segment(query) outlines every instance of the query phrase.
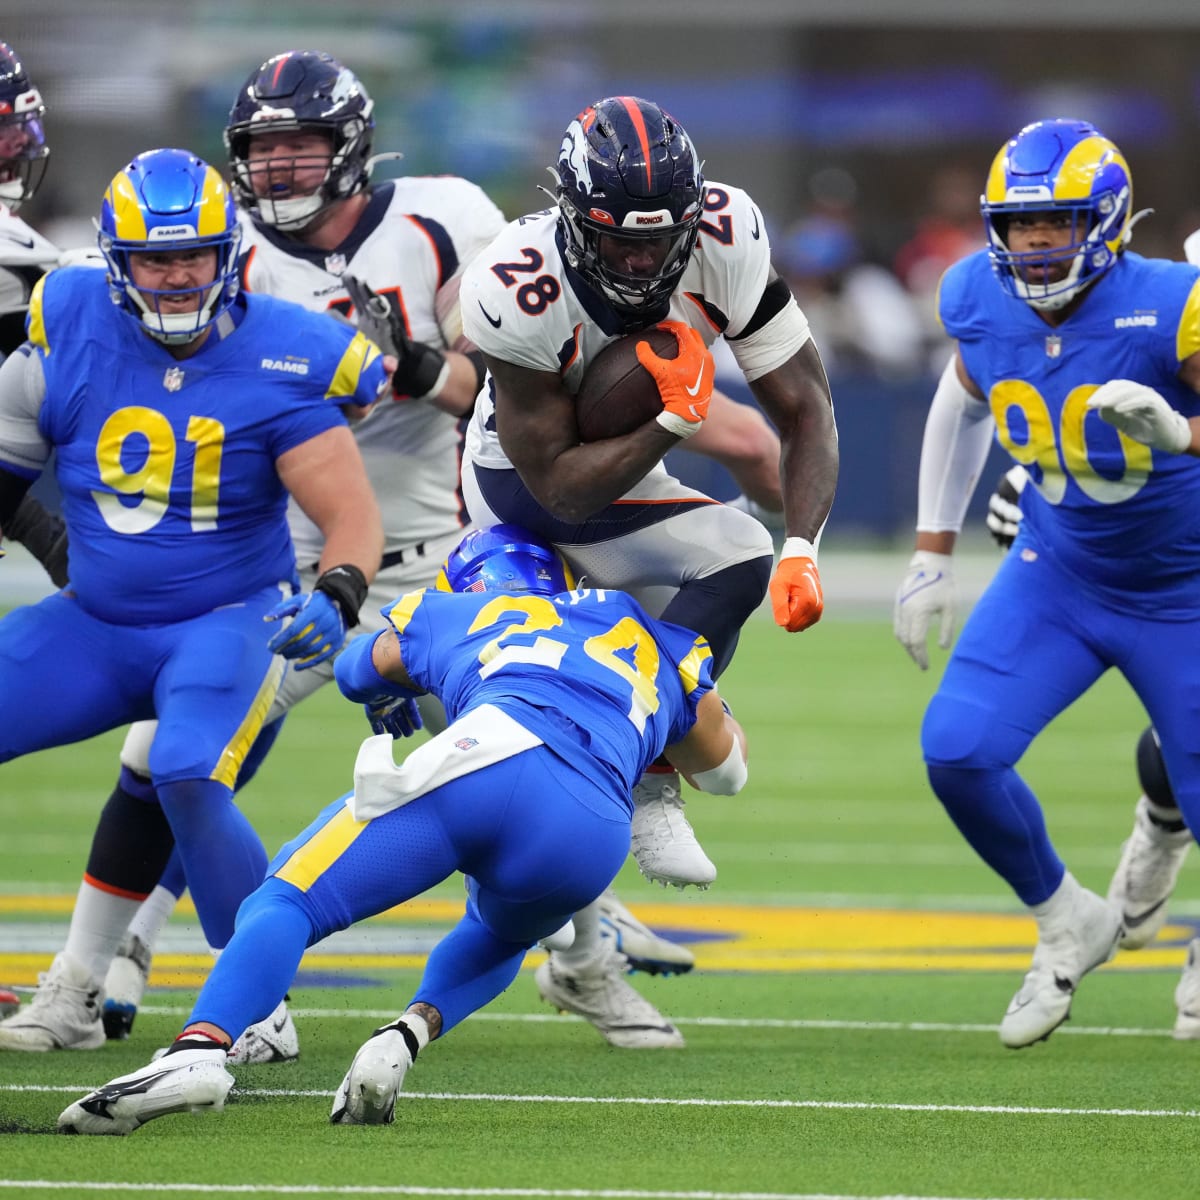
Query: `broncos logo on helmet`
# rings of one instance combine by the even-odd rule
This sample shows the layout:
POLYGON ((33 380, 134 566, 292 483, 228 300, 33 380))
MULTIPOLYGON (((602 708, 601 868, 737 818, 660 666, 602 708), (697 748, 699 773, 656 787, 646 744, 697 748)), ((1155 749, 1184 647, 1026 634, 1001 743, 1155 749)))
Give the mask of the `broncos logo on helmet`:
POLYGON ((13 211, 34 195, 41 182, 48 164, 49 149, 46 143, 43 125, 45 107, 39 92, 32 84, 14 50, 0 40, 0 200, 13 211))
POLYGON ((1128 165, 1116 145, 1088 122, 1055 118, 1026 126, 999 151, 992 165, 981 202, 992 264, 1005 291, 1039 310, 1050 311, 1063 307, 1113 266, 1132 235, 1132 183, 1128 165), (1008 225, 1014 214, 1062 213, 1070 217, 1073 232, 1069 245, 1059 249, 1014 253, 1008 246, 1008 225))
POLYGON ((644 327, 661 319, 692 255, 703 210, 704 182, 693 145, 682 127, 656 104, 636 97, 620 96, 599 100, 574 119, 564 134, 556 166, 550 169, 558 184, 554 196, 559 206, 559 225, 568 265, 622 317, 644 327), (637 250, 640 265, 635 271, 628 266, 630 248, 637 250))
POLYGON ((326 52, 289 51, 268 59, 247 78, 231 110, 224 137, 238 203, 268 224, 287 232, 306 228, 330 205, 364 190, 369 181, 371 148, 374 132, 373 101, 355 75, 326 52), (331 157, 324 178, 316 189, 296 195, 286 182, 274 181, 264 196, 261 182, 257 190, 249 154, 251 140, 256 134, 280 131, 317 132, 329 137, 331 157))
POLYGON ((111 300, 140 323, 146 333, 165 344, 190 343, 232 305, 239 291, 237 257, 241 233, 232 196, 219 172, 191 153, 181 149, 160 149, 142 153, 115 176, 103 198, 99 223, 98 243, 107 265, 111 300), (217 252, 214 280, 194 289, 154 290, 135 286, 130 269, 130 258, 137 253, 183 251, 211 248, 217 252), (199 303, 195 311, 163 311, 162 299, 177 298, 190 292, 198 293, 199 303))

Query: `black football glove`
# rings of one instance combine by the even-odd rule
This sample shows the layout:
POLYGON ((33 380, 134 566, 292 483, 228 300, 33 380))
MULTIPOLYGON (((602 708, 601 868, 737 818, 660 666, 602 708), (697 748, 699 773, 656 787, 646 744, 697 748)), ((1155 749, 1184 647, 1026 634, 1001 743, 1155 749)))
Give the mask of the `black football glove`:
POLYGON ((1017 465, 1012 467, 1002 475, 989 499, 986 521, 989 532, 1000 547, 1006 550, 1011 547, 1017 535, 1023 515, 1019 505, 1020 497, 1029 479, 1028 472, 1021 466, 1017 465))
POLYGON ((427 344, 411 340, 406 333, 398 310, 361 280, 351 275, 343 275, 342 280, 357 314, 357 328, 385 352, 399 361, 391 380, 396 395, 421 399, 432 399, 440 393, 449 375, 449 364, 443 351, 427 344))

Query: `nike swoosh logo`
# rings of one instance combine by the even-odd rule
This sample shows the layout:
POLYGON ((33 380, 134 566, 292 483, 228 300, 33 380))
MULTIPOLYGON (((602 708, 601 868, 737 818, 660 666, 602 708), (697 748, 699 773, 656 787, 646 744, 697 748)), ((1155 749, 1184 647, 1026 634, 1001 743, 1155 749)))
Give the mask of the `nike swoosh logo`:
POLYGON ((477 302, 481 311, 492 327, 497 329, 501 327, 502 322, 502 318, 493 318, 489 312, 483 307, 482 302, 477 302))
POLYGON ((761 236, 758 211, 756 209, 752 209, 754 220, 754 227, 750 234, 754 240, 759 240, 761 236))
POLYGON ((35 244, 32 238, 26 238, 20 237, 10 232, 7 236, 8 240, 24 248, 32 250, 35 244))
POLYGON ((702 382, 704 371, 704 364, 702 363, 694 386, 686 387, 686 391, 689 396, 697 396, 702 382))

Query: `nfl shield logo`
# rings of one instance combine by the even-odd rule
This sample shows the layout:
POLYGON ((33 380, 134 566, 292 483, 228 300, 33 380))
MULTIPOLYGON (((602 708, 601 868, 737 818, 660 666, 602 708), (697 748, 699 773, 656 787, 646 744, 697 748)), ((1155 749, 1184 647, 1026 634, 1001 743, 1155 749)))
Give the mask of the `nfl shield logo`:
POLYGON ((1061 355, 1062 342, 1061 338, 1057 335, 1048 335, 1045 340, 1045 352, 1048 358, 1057 358, 1061 355))
POLYGON ((339 252, 326 256, 325 263, 325 270, 331 274, 341 276, 346 270, 347 264, 345 256, 339 252))
POLYGON ((462 751, 466 751, 478 745, 477 739, 469 737, 465 737, 458 739, 455 743, 456 747, 462 751))
POLYGON ((169 367, 165 373, 163 379, 163 385, 168 391, 173 392, 179 391, 182 385, 184 377, 184 371, 177 367, 169 367))

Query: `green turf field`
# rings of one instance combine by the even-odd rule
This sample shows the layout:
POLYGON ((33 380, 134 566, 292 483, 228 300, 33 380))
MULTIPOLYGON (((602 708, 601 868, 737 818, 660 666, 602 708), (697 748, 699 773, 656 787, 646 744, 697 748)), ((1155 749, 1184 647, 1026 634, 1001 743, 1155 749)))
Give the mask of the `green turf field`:
MULTIPOLYGON (((689 1044, 684 1051, 633 1052, 610 1049, 589 1026, 544 1007, 527 970, 505 996, 421 1055, 391 1128, 331 1128, 330 1095, 365 1034, 408 1002, 422 945, 451 923, 459 885, 447 884, 410 919, 391 913, 373 923, 359 954, 313 956, 292 994, 304 1051, 298 1064, 244 1069, 224 1114, 161 1119, 124 1140, 51 1137, 58 1111, 89 1088, 140 1065, 179 1028, 203 960, 185 951, 156 959, 154 984, 131 1040, 94 1052, 0 1057, 0 1195, 499 1195, 749 1200, 753 1197, 903 1197, 1013 1200, 1182 1200, 1200 1195, 1200 1107, 1193 1078, 1200 1047, 1171 1040, 1172 993, 1200 904, 1196 868, 1188 866, 1162 940, 1089 976, 1075 1002, 1074 1020, 1045 1044, 1017 1053, 1000 1046, 995 1027, 1029 960, 1034 926, 959 838, 924 785, 916 730, 945 655, 926 676, 912 666, 881 621, 834 621, 792 637, 756 618, 722 687, 751 736, 751 783, 739 798, 694 797, 688 811, 721 875, 705 895, 652 889, 628 866, 618 882, 623 899, 659 930, 692 940, 699 966, 690 977, 634 981, 677 1021, 689 1044)), ((4 766, 6 830, 0 841, 0 982, 30 980, 61 939, 95 816, 113 781, 119 734, 4 766)), ((1133 746, 1144 719, 1122 682, 1112 678, 1057 722, 1028 756, 1024 771, 1043 799, 1059 848, 1084 884, 1104 890, 1133 813, 1133 746)), ((345 786, 360 735, 360 712, 326 691, 297 711, 244 801, 272 851, 345 786)), ((181 914, 168 932, 185 941, 194 923, 181 914)))

